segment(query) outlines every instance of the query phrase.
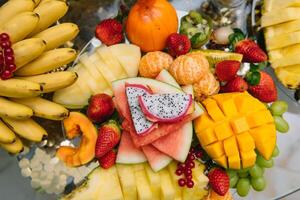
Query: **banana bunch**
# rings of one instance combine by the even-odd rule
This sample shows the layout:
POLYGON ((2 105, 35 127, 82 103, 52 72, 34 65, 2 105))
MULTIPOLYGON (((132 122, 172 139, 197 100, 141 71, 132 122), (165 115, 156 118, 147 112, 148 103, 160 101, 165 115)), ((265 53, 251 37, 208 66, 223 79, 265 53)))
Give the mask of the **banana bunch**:
POLYGON ((78 77, 76 72, 67 71, 65 72, 53 72, 53 71, 74 61, 76 57, 76 50, 64 46, 67 42, 72 40, 78 35, 79 31, 78 26, 72 23, 65 23, 57 24, 57 21, 67 13, 68 9, 68 4, 63 0, 10 0, 0 7, 0 33, 7 33, 10 37, 14 54, 15 62, 17 69, 14 73, 14 77, 7 80, 0 80, 0 147, 13 155, 23 151, 23 145, 22 138, 34 142, 40 142, 48 135, 44 128, 34 121, 31 117, 38 117, 50 120, 62 120, 69 116, 69 111, 61 105, 45 99, 40 96, 45 93, 50 93, 60 89, 66 88, 74 83, 78 77))

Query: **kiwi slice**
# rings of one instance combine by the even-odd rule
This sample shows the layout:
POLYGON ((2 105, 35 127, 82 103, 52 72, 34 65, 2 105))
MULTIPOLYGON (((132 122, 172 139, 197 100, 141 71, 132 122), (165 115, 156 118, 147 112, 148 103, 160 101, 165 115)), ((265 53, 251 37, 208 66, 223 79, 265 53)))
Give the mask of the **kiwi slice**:
POLYGON ((227 52, 219 50, 198 50, 195 52, 199 52, 203 53, 209 62, 211 68, 214 68, 215 64, 224 60, 235 60, 241 62, 243 57, 243 55, 241 54, 229 52, 227 52))

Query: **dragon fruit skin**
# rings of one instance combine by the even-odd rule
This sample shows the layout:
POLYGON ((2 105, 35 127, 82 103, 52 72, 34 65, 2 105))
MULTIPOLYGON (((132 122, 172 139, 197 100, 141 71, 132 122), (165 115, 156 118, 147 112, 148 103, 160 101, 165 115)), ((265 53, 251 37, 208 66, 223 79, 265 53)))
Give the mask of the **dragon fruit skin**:
POLYGON ((142 111, 145 115, 148 120, 154 122, 167 122, 172 123, 180 121, 183 117, 193 112, 194 110, 193 97, 189 94, 146 94, 148 95, 139 96, 138 98, 140 106, 142 111))
POLYGON ((150 132, 157 127, 157 124, 156 124, 152 122, 147 119, 142 111, 138 101, 138 96, 144 96, 142 95, 152 94, 152 93, 151 89, 143 85, 135 84, 130 84, 126 83, 125 86, 126 94, 130 111, 133 124, 137 134, 139 135, 141 134, 145 134, 150 132))

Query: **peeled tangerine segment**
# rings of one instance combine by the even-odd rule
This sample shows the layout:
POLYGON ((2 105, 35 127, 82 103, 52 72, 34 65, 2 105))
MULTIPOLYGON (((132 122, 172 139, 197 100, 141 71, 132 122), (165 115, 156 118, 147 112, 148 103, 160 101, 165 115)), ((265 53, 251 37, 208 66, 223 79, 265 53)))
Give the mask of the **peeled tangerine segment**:
POLYGON ((202 102, 207 111, 194 121, 196 133, 201 145, 211 158, 220 165, 226 168, 237 169, 254 166, 256 157, 255 149, 266 159, 270 159, 271 156, 276 144, 276 131, 273 118, 270 112, 264 104, 246 92, 244 93, 232 93, 218 94, 210 97, 202 102))
POLYGON ((139 99, 139 103, 143 112, 148 120, 155 122, 174 122, 178 121, 183 117, 188 114, 192 113, 194 110, 192 95, 188 94, 155 94, 151 95, 147 95, 139 96, 138 99, 139 99))

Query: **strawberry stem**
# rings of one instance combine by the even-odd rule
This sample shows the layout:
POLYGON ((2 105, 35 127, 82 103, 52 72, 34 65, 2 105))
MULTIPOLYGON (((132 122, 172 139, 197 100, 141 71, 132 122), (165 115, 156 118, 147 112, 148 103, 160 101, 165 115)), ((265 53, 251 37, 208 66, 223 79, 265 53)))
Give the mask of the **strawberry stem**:
POLYGON ((228 36, 229 42, 229 46, 230 50, 234 51, 235 45, 238 42, 245 39, 246 37, 246 35, 242 32, 243 31, 237 28, 234 28, 233 30, 234 32, 228 36))

